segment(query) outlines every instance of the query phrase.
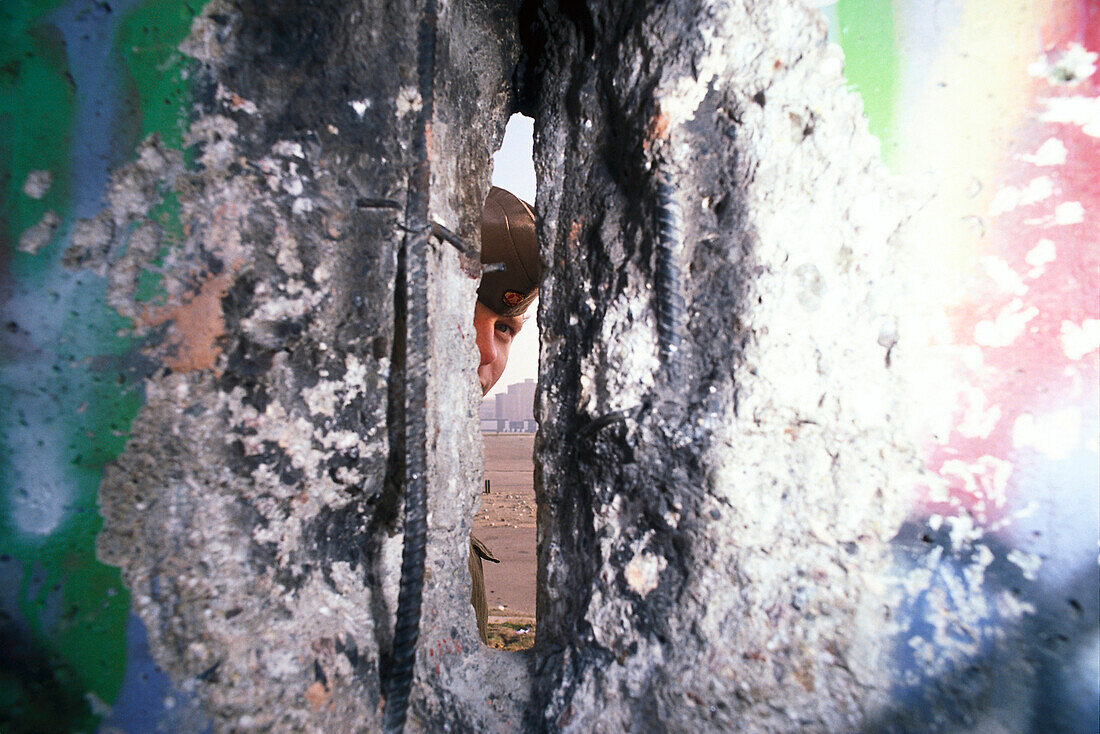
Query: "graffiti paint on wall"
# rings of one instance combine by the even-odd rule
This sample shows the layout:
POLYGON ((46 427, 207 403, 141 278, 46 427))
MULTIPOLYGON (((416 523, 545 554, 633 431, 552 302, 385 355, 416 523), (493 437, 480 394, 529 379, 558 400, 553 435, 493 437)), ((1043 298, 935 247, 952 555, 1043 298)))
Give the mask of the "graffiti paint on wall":
MULTIPOLYGON (((129 595, 116 570, 95 560, 95 540, 101 525, 95 498, 104 467, 123 449, 131 419, 141 403, 140 380, 144 366, 128 320, 107 305, 104 275, 65 259, 79 221, 96 214, 104 204, 111 169, 130 158, 139 139, 157 133, 166 145, 180 149, 189 106, 188 64, 177 48, 202 2, 124 2, 8 2, 0 13, 0 86, 0 155, 4 189, 0 211, 0 285, 4 316, 3 351, 0 373, 6 398, 0 402, 0 513, 0 568, 6 654, 0 720, 28 730, 88 730, 119 701, 125 684, 153 686, 152 666, 133 659, 144 633, 129 622, 129 595)), ((170 197, 148 215, 162 227, 164 246, 169 247, 176 227, 170 197)), ((158 273, 143 273, 149 298, 156 299, 158 273)))
MULTIPOLYGON (((969 667, 1003 668, 1004 695, 1035 702, 1031 713, 1021 714, 1012 701, 998 701, 985 714, 1018 731, 1031 722, 1096 728, 1097 493, 1100 318, 1100 173, 1099 53, 1100 9, 1087 0, 1003 4, 978 0, 841 0, 817 2, 845 53, 847 81, 861 94, 871 130, 880 138, 884 158, 918 201, 912 225, 922 249, 912 280, 912 318, 885 340, 921 367, 912 379, 925 482, 914 490, 912 519, 898 540, 897 698, 922 725, 952 725, 962 705, 950 686, 963 684, 969 667)), ((96 561, 97 491, 104 468, 123 449, 148 365, 134 330, 137 313, 111 307, 104 277, 71 247, 78 234, 97 241, 93 220, 108 196, 110 171, 133 158, 137 144, 151 135, 192 165, 184 140, 190 112, 189 62, 179 48, 203 2, 12 2, 0 10, 0 167, 4 189, 0 212, 0 296, 3 300, 0 423, 0 603, 7 660, 0 683, 0 720, 36 729, 93 728, 98 720, 135 731, 167 719, 172 687, 154 666, 118 571, 96 561)), ((142 221, 155 226, 157 254, 135 277, 137 302, 147 305, 145 328, 153 328, 165 299, 164 268, 185 224, 171 190, 164 190, 142 221)))
MULTIPOLYGON (((928 709, 921 725, 958 725, 937 687, 995 661, 1008 671, 995 679, 1014 696, 1036 702, 1032 726, 1095 729, 1098 719, 1096 540, 1098 536, 1100 404, 1100 259, 1095 232, 1100 231, 1100 142, 1097 53, 1100 48, 1100 7, 1087 1, 1026 3, 1008 8, 997 2, 899 2, 889 6, 889 38, 874 38, 882 64, 862 54, 872 45, 861 22, 887 7, 882 3, 839 2, 832 9, 833 33, 848 54, 849 81, 860 91, 887 160, 921 201, 913 224, 922 254, 913 305, 923 383, 913 392, 921 400, 917 439, 925 448, 925 480, 916 493, 911 523, 899 539, 907 621, 899 630, 899 696, 928 709)), ((1015 704, 1000 700, 1003 711, 988 716, 1023 727, 1015 704)))

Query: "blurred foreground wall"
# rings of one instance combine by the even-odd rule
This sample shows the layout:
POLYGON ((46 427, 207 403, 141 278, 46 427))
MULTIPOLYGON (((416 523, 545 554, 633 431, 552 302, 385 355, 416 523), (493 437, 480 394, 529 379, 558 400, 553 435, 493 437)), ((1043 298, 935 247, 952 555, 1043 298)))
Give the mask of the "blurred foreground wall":
MULTIPOLYGON (((481 649, 466 603, 465 550, 481 474, 470 314, 478 269, 469 255, 437 242, 430 253, 429 428, 434 444, 427 590, 410 729, 538 730, 1097 731, 1100 693, 1097 548, 1100 487, 1100 73, 1100 8, 1091 0, 783 2, 700 4, 450 3, 439 9, 432 129, 431 215, 474 244, 491 159, 511 111, 534 114, 544 265, 537 488, 540 496, 539 642, 529 655, 481 649)), ((17 731, 376 730, 389 651, 401 542, 402 242, 415 119, 423 103, 416 78, 418 3, 96 2, 8 2, 0 12, 0 303, 0 643, 0 726, 17 731)))

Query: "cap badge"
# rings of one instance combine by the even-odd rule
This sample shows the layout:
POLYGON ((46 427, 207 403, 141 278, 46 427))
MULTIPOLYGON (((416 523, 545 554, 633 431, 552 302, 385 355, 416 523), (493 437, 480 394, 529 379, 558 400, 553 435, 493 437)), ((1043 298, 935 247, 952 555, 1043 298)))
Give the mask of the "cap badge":
POLYGON ((513 290, 505 290, 502 296, 503 303, 507 306, 512 307, 516 306, 523 302, 524 298, 524 294, 513 290))

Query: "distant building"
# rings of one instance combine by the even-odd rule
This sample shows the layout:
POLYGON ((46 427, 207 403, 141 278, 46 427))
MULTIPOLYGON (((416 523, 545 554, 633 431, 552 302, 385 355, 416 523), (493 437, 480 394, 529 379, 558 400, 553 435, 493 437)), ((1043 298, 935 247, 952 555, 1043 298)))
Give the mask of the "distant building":
POLYGON ((485 398, 480 405, 479 416, 481 420, 494 420, 497 418, 496 407, 496 400, 485 398))
POLYGON ((510 432, 534 432, 537 427, 534 417, 534 397, 536 384, 535 380, 529 378, 522 382, 510 384, 505 392, 483 399, 480 410, 481 428, 485 431, 510 432))

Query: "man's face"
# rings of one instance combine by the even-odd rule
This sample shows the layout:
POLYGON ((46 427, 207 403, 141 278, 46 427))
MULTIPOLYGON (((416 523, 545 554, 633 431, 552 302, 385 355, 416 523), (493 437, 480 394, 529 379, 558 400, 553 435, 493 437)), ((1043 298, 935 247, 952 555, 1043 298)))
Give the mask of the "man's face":
POLYGON ((480 363, 478 374, 483 393, 486 394, 500 378, 506 366, 512 341, 522 327, 523 321, 521 317, 501 316, 478 300, 475 304, 474 323, 477 343, 480 353, 480 363))

